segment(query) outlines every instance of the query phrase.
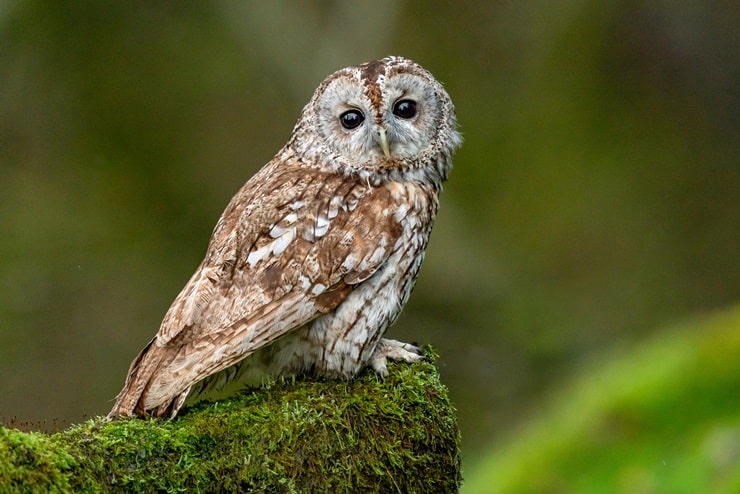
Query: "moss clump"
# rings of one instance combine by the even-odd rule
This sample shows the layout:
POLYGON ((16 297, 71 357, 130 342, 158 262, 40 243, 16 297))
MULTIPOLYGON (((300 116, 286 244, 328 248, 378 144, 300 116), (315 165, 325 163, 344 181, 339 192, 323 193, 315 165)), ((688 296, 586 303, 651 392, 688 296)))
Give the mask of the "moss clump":
MULTIPOLYGON (((108 422, 100 417, 51 436, 0 429, 0 490, 39 492, 185 492, 457 492, 460 482, 459 433, 454 411, 432 361, 417 364, 390 364, 390 377, 383 382, 368 371, 352 382, 299 380, 275 382, 225 401, 203 403, 182 412, 175 420, 132 420, 108 422)), ((427 350, 430 361, 435 357, 427 350)))
POLYGON ((48 436, 38 433, 27 433, 6 429, 0 426, 0 492, 42 492, 57 493, 70 491, 69 479, 67 473, 76 466, 73 458, 69 453, 59 449, 56 443, 48 436))

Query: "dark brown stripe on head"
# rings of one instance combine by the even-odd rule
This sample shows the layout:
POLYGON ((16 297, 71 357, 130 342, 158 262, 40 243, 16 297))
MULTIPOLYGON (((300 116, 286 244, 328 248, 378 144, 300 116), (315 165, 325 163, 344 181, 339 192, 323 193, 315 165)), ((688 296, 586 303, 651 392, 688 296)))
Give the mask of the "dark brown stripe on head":
POLYGON ((384 61, 380 60, 375 60, 366 63, 361 66, 361 76, 363 80, 375 81, 380 74, 384 73, 384 69, 386 65, 384 61))
POLYGON ((379 110, 381 106, 382 98, 382 94, 381 89, 378 83, 378 78, 385 73, 386 64, 380 60, 375 60, 362 65, 361 68, 361 77, 364 88, 364 92, 375 108, 379 110))

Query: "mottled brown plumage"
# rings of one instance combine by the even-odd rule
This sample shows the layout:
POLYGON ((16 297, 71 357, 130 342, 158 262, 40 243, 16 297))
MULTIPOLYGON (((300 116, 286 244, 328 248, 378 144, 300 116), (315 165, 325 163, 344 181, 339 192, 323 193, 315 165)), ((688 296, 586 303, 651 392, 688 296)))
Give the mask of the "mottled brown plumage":
POLYGON ((132 363, 126 382, 109 417, 137 415, 174 416, 188 396, 223 389, 228 383, 241 385, 258 382, 261 377, 311 372, 329 377, 350 378, 367 365, 385 376, 387 358, 413 361, 421 358, 418 347, 380 338, 407 301, 418 274, 438 206, 438 195, 452 163, 452 154, 460 142, 452 101, 439 83, 419 65, 400 57, 392 57, 339 71, 324 80, 300 116, 287 145, 234 196, 215 227, 203 262, 170 307, 156 336, 132 363))

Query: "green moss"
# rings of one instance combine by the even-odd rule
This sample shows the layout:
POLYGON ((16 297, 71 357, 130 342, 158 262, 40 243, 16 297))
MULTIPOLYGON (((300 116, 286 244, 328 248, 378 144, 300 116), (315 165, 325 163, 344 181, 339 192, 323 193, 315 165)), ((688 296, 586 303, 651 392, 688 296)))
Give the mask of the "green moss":
POLYGON ((100 417, 51 436, 0 429, 0 490, 35 492, 354 492, 456 492, 460 482, 459 434, 454 410, 436 371, 431 350, 427 350, 428 362, 411 365, 391 363, 389 378, 382 382, 368 371, 352 382, 299 380, 277 381, 225 401, 202 403, 181 413, 176 420, 132 420, 107 422, 100 417))
POLYGON ((47 436, 39 433, 27 433, 6 429, 0 426, 0 492, 43 492, 56 493, 69 491, 68 472, 75 467, 75 461, 71 455, 63 450, 59 450, 55 442, 47 436))

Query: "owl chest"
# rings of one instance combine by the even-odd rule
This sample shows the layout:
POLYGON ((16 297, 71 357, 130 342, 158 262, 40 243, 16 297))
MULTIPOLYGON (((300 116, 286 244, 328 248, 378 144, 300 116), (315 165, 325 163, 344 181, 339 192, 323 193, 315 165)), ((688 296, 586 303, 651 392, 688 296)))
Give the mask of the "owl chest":
POLYGON ((395 259, 389 259, 387 268, 396 274, 397 299, 402 307, 408 300, 418 277, 425 254, 431 231, 432 222, 414 224, 410 229, 407 235, 399 239, 398 252, 395 259))
POLYGON ((392 189, 395 210, 393 212, 394 219, 400 224, 403 232, 398 241, 400 249, 402 245, 407 245, 409 249, 420 251, 425 249, 429 239, 439 203, 437 193, 429 187, 424 187, 411 183, 395 184, 395 189, 392 189))
MULTIPOLYGON (((412 187, 400 186, 390 189, 398 199, 385 204, 387 214, 391 215, 389 228, 398 232, 388 256, 373 275, 356 285, 344 301, 332 312, 317 320, 307 335, 322 350, 320 368, 342 367, 340 374, 353 375, 370 357, 377 343, 387 329, 399 316, 403 307, 408 300, 417 278, 429 239, 436 210, 436 197, 424 194, 416 196, 418 192, 412 187)), ((382 232, 375 232, 376 238, 382 238, 382 232)), ((370 243, 374 238, 367 238, 370 243)))
POLYGON ((394 245, 392 252, 378 276, 387 281, 389 299, 397 302, 399 307, 407 302, 420 270, 431 233, 438 206, 437 196, 434 192, 411 184, 398 185, 398 190, 393 190, 394 196, 400 196, 400 200, 395 203, 393 214, 395 220, 401 226, 401 233, 394 245))

